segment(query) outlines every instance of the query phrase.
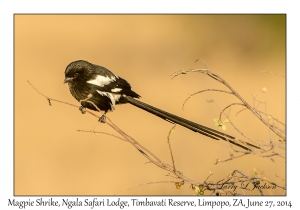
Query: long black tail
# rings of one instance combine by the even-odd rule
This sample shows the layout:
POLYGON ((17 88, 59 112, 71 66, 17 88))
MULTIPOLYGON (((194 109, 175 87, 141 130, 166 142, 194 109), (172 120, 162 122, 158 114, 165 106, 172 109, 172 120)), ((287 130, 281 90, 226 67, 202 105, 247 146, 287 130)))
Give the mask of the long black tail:
POLYGON ((191 130, 199 133, 209 137, 216 140, 223 140, 242 148, 249 151, 253 151, 248 147, 253 147, 257 149, 261 149, 259 147, 254 145, 247 142, 244 142, 234 137, 216 130, 207 127, 193 122, 177 116, 154 107, 135 99, 129 96, 128 95, 125 99, 127 102, 152 114, 153 114, 167 121, 178 124, 191 130))

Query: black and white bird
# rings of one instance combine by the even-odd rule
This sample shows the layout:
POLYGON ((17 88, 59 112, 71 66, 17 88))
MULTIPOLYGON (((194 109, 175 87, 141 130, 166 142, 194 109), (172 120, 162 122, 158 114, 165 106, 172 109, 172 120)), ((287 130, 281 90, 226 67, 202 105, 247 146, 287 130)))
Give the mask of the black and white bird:
POLYGON ((65 78, 64 83, 68 83, 70 91, 74 98, 81 103, 82 106, 80 110, 86 108, 97 111, 104 111, 104 113, 98 121, 105 122, 105 114, 109 111, 113 111, 116 104, 126 103, 125 97, 130 96, 136 98, 140 97, 138 94, 131 90, 130 84, 125 80, 119 77, 104 67, 89 63, 90 62, 80 60, 72 62, 68 65, 65 71, 65 78))
POLYGON ((238 141, 236 138, 216 130, 207 127, 193 122, 169 113, 135 99, 140 97, 137 93, 132 90, 130 85, 127 81, 111 72, 111 71, 101 66, 93 64, 83 60, 79 60, 71 63, 66 67, 64 83, 68 83, 70 91, 74 98, 81 103, 80 109, 83 114, 85 108, 97 111, 104 111, 104 114, 99 119, 100 122, 105 122, 105 116, 108 111, 112 111, 115 109, 115 105, 120 104, 128 103, 133 105, 159 117, 170 122, 178 124, 191 130, 202 134, 216 140, 224 140, 251 152, 250 146, 258 149, 260 148, 252 144, 245 142, 238 141))

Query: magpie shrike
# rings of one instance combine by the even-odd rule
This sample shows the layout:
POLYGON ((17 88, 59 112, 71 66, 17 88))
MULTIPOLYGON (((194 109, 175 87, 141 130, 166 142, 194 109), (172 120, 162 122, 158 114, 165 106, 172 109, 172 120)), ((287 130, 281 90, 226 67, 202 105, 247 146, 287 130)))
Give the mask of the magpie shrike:
POLYGON ((109 111, 113 111, 116 104, 121 104, 128 103, 133 105, 159 117, 170 122, 175 123, 216 140, 223 140, 249 151, 252 150, 248 147, 260 148, 247 142, 238 141, 236 138, 221 132, 196 123, 190 121, 164 111, 135 99, 136 98, 140 98, 140 96, 132 90, 130 85, 127 81, 113 73, 104 67, 87 62, 83 60, 79 60, 71 63, 66 67, 64 83, 68 83, 70 91, 74 98, 81 103, 80 111, 85 114, 85 108, 97 111, 104 111, 104 114, 99 119, 100 122, 105 122, 105 114, 109 111))

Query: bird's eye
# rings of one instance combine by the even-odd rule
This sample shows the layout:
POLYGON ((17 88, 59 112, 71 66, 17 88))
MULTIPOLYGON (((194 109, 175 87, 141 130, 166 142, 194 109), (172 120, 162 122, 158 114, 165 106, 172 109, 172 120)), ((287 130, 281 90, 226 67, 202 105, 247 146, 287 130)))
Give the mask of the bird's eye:
POLYGON ((74 77, 77 77, 79 74, 80 73, 74 73, 74 77))

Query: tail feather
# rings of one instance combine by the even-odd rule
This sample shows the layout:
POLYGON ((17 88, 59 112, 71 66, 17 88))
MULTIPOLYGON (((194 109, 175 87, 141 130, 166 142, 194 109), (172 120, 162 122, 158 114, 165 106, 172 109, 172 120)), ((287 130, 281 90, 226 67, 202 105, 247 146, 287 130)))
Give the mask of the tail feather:
POLYGON ((155 115, 167 121, 178 124, 191 130, 216 140, 222 140, 230 142, 230 143, 235 145, 248 151, 253 151, 248 147, 253 147, 257 149, 261 149, 258 146, 251 144, 247 142, 238 142, 238 140, 234 137, 216 130, 207 127, 193 122, 185 119, 164 111, 152 106, 135 99, 129 96, 125 97, 125 101, 135 106, 155 115))

